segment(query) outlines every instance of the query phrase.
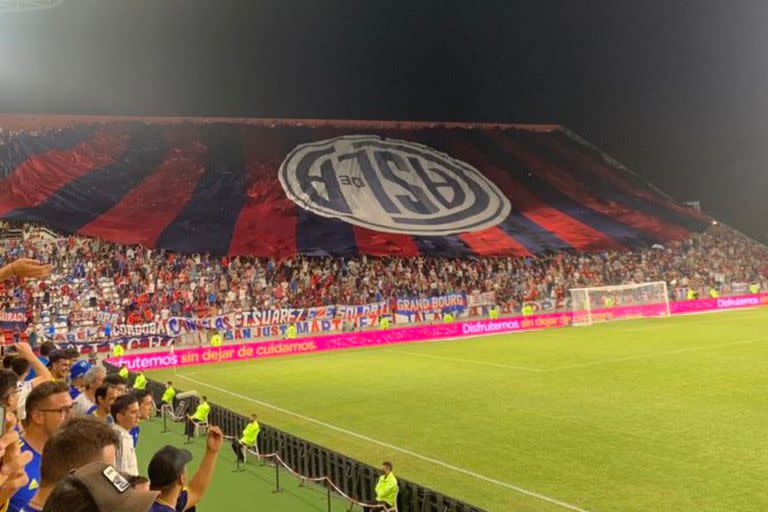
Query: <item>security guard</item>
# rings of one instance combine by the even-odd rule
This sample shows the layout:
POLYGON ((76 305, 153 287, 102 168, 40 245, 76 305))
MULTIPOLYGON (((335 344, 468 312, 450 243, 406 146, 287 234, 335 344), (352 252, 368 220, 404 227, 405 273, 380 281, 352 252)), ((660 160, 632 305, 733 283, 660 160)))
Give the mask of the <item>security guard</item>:
POLYGON ((492 319, 498 319, 500 315, 500 313, 498 307, 494 305, 489 310, 489 318, 492 319))
MULTIPOLYGON (((395 509, 397 504, 397 497, 399 492, 399 488, 397 479, 392 471, 393 467, 391 462, 384 462, 382 466, 383 474, 379 479, 375 487, 377 505, 384 505, 390 509, 395 509)), ((374 510, 373 508, 368 510, 374 510)))
POLYGON ((138 390, 145 390, 147 386, 147 380, 143 372, 139 371, 137 375, 133 385, 133 389, 138 390))
POLYGON ((257 416, 255 413, 251 415, 251 422, 245 427, 239 440, 233 438, 232 447, 237 457, 239 462, 244 462, 245 458, 245 449, 256 446, 258 436, 260 432, 261 428, 257 420, 257 416))
POLYGON ((112 353, 113 357, 121 357, 125 355, 125 349, 121 344, 117 343, 113 346, 113 348, 112 353))
POLYGON ((207 397, 202 395, 201 401, 192 415, 188 417, 185 434, 191 438, 194 434, 194 429, 195 423, 205 423, 210 413, 211 408, 207 401, 207 397))
MULTIPOLYGON (((173 386, 171 381, 166 382, 166 388, 162 396, 161 401, 161 410, 164 405, 166 405, 172 409, 173 409, 173 401, 176 395, 176 391, 173 386)), ((157 416, 161 416, 161 411, 158 409, 157 416)))

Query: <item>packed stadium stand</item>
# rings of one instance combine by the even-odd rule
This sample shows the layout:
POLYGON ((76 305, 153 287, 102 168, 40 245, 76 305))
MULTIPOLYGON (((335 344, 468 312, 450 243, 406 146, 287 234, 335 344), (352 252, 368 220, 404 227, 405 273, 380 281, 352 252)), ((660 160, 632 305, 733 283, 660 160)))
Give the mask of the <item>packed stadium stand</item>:
POLYGON ((98 316, 115 324, 139 324, 166 320, 172 316, 206 316, 258 308, 357 305, 408 297, 490 293, 505 312, 518 311, 528 301, 546 309, 563 308, 570 288, 665 280, 673 298, 682 298, 690 287, 703 297, 711 287, 724 294, 767 279, 766 248, 693 210, 676 203, 562 127, 428 124, 415 123, 248 121, 76 119, 56 118, 11 118, 0 136, 0 168, 5 186, 0 193, 0 213, 6 221, 4 261, 23 256, 50 262, 56 268, 50 279, 39 283, 19 283, 6 289, 6 309, 24 306, 32 323, 58 325, 59 334, 78 326, 95 327, 98 316))
MULTIPOLYGON (((9 279, 0 284, 0 323, 6 344, 24 340, 37 347, 45 340, 86 352, 147 348, 211 343, 207 363, 221 362, 221 344, 269 341, 326 333, 355 335, 367 331, 426 326, 490 317, 488 330, 462 330, 461 335, 527 330, 524 317, 541 315, 545 322, 534 327, 571 326, 572 291, 632 283, 661 283, 668 317, 670 303, 731 295, 748 297, 738 307, 765 304, 768 284, 768 248, 696 210, 679 204, 564 127, 546 126, 387 122, 159 118, 0 117, 0 267, 26 257, 51 265, 50 275, 41 279, 9 279), (212 331, 219 338, 184 343, 181 328, 212 331), (236 329, 224 320, 247 317, 264 330, 236 329), (132 346, 128 338, 153 340, 132 346)), ((340 510, 348 505, 312 488, 292 488, 287 498, 269 497, 274 469, 279 488, 278 466, 245 466, 245 474, 215 480, 218 504, 257 481, 245 497, 280 510, 340 510)), ((332 478, 355 496, 371 495, 372 485, 362 486, 350 467, 376 481, 376 469, 266 426, 261 448, 275 449, 271 463, 292 446, 296 472, 312 451, 340 472, 332 478)), ((427 506, 431 491, 402 479, 402 511, 482 510, 440 494, 427 506)), ((326 427, 324 423, 218 386, 221 374, 200 382, 187 375, 185 380, 236 399, 326 427)), ((215 405, 213 417, 234 442, 248 419, 215 405)), ((147 426, 139 455, 146 460, 168 438, 158 422, 147 426)), ((468 364, 543 374, 594 363, 557 363, 550 369, 469 360, 468 364)), ((187 425, 189 437, 214 425, 206 420, 193 424, 186 410, 174 415, 173 396, 162 414, 187 425)), ((600 298, 598 307, 637 306, 649 297, 612 294, 600 298)), ((328 350, 375 344, 334 340, 328 350)), ((156 403, 167 390, 160 381, 149 381, 156 403)), ((456 363, 466 359, 416 353, 417 357, 456 363)), ((157 365, 158 377, 170 378, 173 365, 157 365)), ((332 482, 330 475, 315 470, 315 481, 332 482)), ((187 439, 196 452, 203 452, 202 440, 187 439)), ((117 358, 110 370, 129 371, 117 358)), ((181 425, 173 425, 170 432, 181 440, 181 425)), ((189 403, 208 403, 190 392, 189 403)), ((527 500, 543 497, 523 490, 527 500)), ((329 425, 335 434, 351 431, 329 425)), ((161 353, 176 361, 173 350, 161 353)), ((250 375, 241 376, 250 390, 250 375)), ((356 410, 357 420, 370 419, 356 410)), ((661 353, 679 353, 661 346, 661 353)))

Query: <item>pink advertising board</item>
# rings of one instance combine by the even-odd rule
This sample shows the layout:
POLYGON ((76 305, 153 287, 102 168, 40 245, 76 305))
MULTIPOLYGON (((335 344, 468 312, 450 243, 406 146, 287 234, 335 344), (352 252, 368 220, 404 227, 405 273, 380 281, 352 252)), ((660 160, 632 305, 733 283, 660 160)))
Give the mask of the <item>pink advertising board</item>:
MULTIPOLYGON (((124 364, 132 371, 157 369, 246 360, 297 354, 421 341, 445 339, 543 329, 569 326, 572 321, 572 312, 563 312, 521 317, 474 320, 432 325, 420 325, 382 330, 375 330, 308 337, 290 340, 230 344, 220 347, 200 347, 148 353, 132 354, 107 360, 117 366, 124 364)), ((670 303, 671 314, 681 314, 762 306, 768 305, 768 294, 760 294, 670 303)), ((659 316, 666 306, 659 304, 619 307, 592 311, 593 316, 598 315, 604 320, 659 316)))

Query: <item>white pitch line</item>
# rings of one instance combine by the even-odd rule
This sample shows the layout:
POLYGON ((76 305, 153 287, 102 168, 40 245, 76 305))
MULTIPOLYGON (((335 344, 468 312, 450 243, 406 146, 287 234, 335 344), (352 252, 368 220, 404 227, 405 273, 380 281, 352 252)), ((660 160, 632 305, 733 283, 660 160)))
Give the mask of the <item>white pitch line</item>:
POLYGON ((520 370, 534 372, 548 371, 543 369, 518 366, 499 364, 490 362, 448 357, 423 354, 416 352, 397 350, 392 350, 393 353, 400 354, 407 354, 426 358, 472 364, 484 366, 489 366, 507 369, 520 370))
POLYGON ((399 350, 392 350, 393 353, 411 355, 426 358, 449 361, 466 364, 471 364, 516 370, 520 370, 538 373, 546 373, 564 370, 582 368, 627 361, 639 360, 670 355, 738 345, 749 344, 764 340, 767 338, 755 338, 757 339, 743 340, 721 344, 692 347, 682 349, 642 354, 618 358, 605 359, 584 363, 551 368, 536 368, 508 365, 483 361, 432 355, 415 352, 399 350))
POLYGON ((663 356, 712 349, 723 348, 731 346, 750 344, 768 339, 764 337, 747 340, 743 340, 721 344, 716 344, 704 346, 692 347, 677 350, 657 352, 624 357, 620 358, 606 359, 584 363, 546 369, 540 370, 543 372, 554 372, 562 370, 583 368, 619 362, 647 359, 663 356))
POLYGON ((590 512, 577 506, 526 489, 513 484, 505 482, 429 457, 414 452, 328 423, 277 406, 194 379, 178 374, 179 377, 205 387, 236 397, 305 421, 310 422, 341 433, 387 448, 391 449, 462 474, 515 491, 519 493, 550 503, 575 512, 590 512))

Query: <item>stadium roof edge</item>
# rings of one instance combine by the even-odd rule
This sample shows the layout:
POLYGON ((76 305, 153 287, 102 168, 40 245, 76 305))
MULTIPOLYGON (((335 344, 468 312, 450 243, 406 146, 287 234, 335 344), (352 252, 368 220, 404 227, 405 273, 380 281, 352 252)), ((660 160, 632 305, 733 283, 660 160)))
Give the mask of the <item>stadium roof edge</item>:
POLYGON ((113 116, 95 115, 0 114, 0 128, 13 129, 31 129, 60 128, 78 124, 94 124, 114 122, 142 122, 150 124, 203 123, 233 123, 263 126, 297 125, 315 127, 367 127, 412 129, 427 128, 453 128, 516 129, 544 132, 548 131, 563 130, 562 126, 554 124, 477 123, 473 122, 443 122, 421 121, 373 120, 323 119, 273 118, 169 116, 143 116, 121 115, 113 116))
POLYGON ((623 164, 619 161, 611 156, 604 150, 588 141, 567 127, 559 125, 559 129, 569 137, 579 143, 592 149, 601 155, 606 162, 618 170, 644 182, 649 186, 657 193, 671 201, 678 202, 677 200, 656 186, 647 179, 623 164))

